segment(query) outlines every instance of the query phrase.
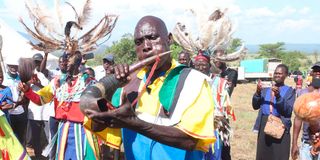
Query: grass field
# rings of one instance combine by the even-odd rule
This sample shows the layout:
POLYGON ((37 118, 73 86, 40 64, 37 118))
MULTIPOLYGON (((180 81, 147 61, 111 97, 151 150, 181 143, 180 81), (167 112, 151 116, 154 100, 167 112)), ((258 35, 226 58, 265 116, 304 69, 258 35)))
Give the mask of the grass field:
MULTIPOLYGON (((231 122, 233 129, 233 136, 231 140, 231 154, 233 160, 254 160, 256 153, 256 147, 257 133, 252 132, 252 130, 258 111, 253 110, 251 104, 252 96, 256 88, 256 84, 252 84, 248 83, 249 84, 238 84, 233 93, 232 98, 232 103, 235 109, 236 121, 231 122)), ((287 79, 285 84, 293 86, 294 83, 292 79, 287 79)))

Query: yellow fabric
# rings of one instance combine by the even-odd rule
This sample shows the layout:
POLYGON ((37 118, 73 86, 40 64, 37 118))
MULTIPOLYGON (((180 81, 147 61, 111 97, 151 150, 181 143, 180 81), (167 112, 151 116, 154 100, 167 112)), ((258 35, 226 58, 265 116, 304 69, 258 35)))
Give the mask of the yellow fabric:
MULTIPOLYGON (((180 123, 175 126, 176 127, 184 132, 189 135, 199 140, 196 147, 197 150, 207 151, 210 144, 214 143, 215 139, 213 131, 214 129, 213 117, 214 115, 214 105, 212 99, 212 95, 211 88, 207 81, 204 79, 201 90, 199 95, 195 101, 191 106, 187 108, 183 115, 182 115, 180 123), (195 116, 200 115, 202 116, 195 116)), ((163 84, 165 78, 171 70, 177 66, 176 60, 175 62, 173 59, 171 68, 165 73, 165 76, 162 76, 154 80, 152 84, 147 87, 151 89, 151 92, 149 93, 145 91, 141 93, 141 97, 138 104, 137 112, 141 112, 148 113, 152 115, 157 116, 159 113, 161 105, 159 101, 159 96, 158 94, 163 84)), ((141 79, 145 76, 147 70, 143 69, 137 73, 137 77, 141 79)), ((144 82, 142 80, 141 82, 139 91, 144 86, 144 82)))
MULTIPOLYGON (((151 92, 149 93, 145 91, 141 93, 141 96, 138 103, 138 108, 135 110, 138 112, 148 113, 152 115, 157 115, 159 111, 161 106, 159 101, 159 97, 158 94, 162 86, 166 76, 168 75, 171 70, 175 68, 178 64, 175 60, 172 60, 172 64, 170 69, 166 72, 164 76, 159 77, 153 81, 153 83, 148 86, 147 86, 150 90, 151 88, 151 92), (149 107, 152 106, 154 107, 149 107)), ((144 68, 138 72, 137 77, 140 79, 143 79, 147 73, 147 69, 145 68, 144 68)), ((140 85, 139 87, 139 91, 141 91, 143 86, 145 85, 145 82, 142 80, 140 85)))
MULTIPOLYGON (((183 115, 182 114, 181 122, 175 126, 187 134, 199 140, 196 147, 197 150, 207 151, 210 144, 214 143, 215 139, 213 131, 214 131, 213 116, 214 109, 214 105, 212 99, 211 87, 209 86, 208 82, 204 80, 202 86, 201 90, 199 95, 195 101, 191 106, 187 108, 183 115), (202 115, 200 116, 194 116, 196 115, 202 115)), ((152 84, 147 87, 151 89, 151 92, 149 93, 145 91, 142 92, 136 110, 137 112, 141 112, 148 113, 152 115, 157 116, 159 113, 161 105, 159 101, 159 96, 158 94, 163 84, 165 78, 173 68, 174 68, 179 64, 173 59, 171 68, 166 72, 164 76, 158 77, 152 84)), ((113 145, 120 146, 121 140, 121 135, 120 130, 107 128, 100 132, 94 133, 108 143, 113 145)), ((141 79, 145 77, 147 70, 144 68, 138 72, 137 77, 141 79)), ((91 126, 91 120, 85 118, 84 124, 86 128, 90 130, 91 126)), ((145 83, 142 80, 138 90, 141 91, 145 83)))
MULTIPOLYGON (((3 132, 4 132, 5 136, 3 138, 0 134, 0 159, 3 159, 1 152, 4 151, 8 152, 10 160, 16 160, 20 158, 20 157, 25 151, 23 147, 15 136, 15 135, 12 130, 12 129, 4 116, 0 116, 0 127, 3 132)), ((25 157, 22 159, 27 160, 28 158, 28 156, 26 154, 25 157)), ((3 114, 1 113, 0 113, 0 115, 3 114)), ((1 110, 0 111, 1 112, 2 112, 1 110)))
POLYGON ((115 128, 107 128, 102 131, 98 132, 93 132, 91 128, 92 120, 86 117, 84 119, 84 127, 90 131, 92 133, 98 137, 103 141, 107 143, 107 145, 111 147, 116 149, 120 149, 121 142, 121 129, 115 128))
POLYGON ((38 91, 36 93, 40 96, 42 104, 45 104, 51 102, 51 101, 53 98, 54 94, 52 86, 52 83, 50 83, 50 84, 44 87, 38 91))
POLYGON ((213 131, 214 131, 214 125, 213 121, 214 117, 214 105, 212 100, 212 96, 210 86, 204 79, 204 81, 199 95, 192 105, 186 109, 186 110, 183 114, 180 122, 176 127, 183 131, 187 134, 193 137, 198 139, 198 143, 197 144, 196 149, 204 151, 208 151, 208 146, 216 141, 215 140, 215 139, 213 131), (197 116, 197 115, 201 115, 202 116, 197 116))

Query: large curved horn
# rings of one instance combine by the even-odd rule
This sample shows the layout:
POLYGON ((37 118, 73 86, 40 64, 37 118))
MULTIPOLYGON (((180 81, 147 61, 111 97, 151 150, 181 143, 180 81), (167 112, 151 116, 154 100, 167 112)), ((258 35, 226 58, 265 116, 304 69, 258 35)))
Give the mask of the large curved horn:
POLYGON ((243 57, 244 57, 247 52, 247 49, 245 48, 243 42, 239 50, 234 52, 230 54, 226 54, 222 56, 217 56, 213 58, 218 61, 229 62, 237 60, 243 57))

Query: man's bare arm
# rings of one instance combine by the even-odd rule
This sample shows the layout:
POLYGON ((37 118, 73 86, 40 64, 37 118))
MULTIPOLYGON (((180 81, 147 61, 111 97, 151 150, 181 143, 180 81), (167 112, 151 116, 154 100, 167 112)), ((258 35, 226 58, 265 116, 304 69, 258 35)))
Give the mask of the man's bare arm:
POLYGON ((196 146, 197 142, 197 139, 193 138, 177 128, 169 126, 162 126, 149 123, 139 119, 137 119, 136 126, 131 126, 133 127, 132 129, 139 133, 148 137, 154 140, 167 145, 187 150, 194 150, 196 146))
POLYGON ((293 129, 293 136, 292 141, 291 156, 293 160, 297 159, 298 157, 299 152, 298 145, 297 143, 298 139, 302 124, 302 120, 297 117, 294 118, 293 129))
POLYGON ((132 110, 130 104, 126 103, 119 108, 111 111, 103 112, 99 112, 92 110, 86 110, 86 115, 90 118, 99 123, 103 123, 106 126, 116 128, 127 128, 134 131, 146 136, 154 140, 167 145, 187 150, 194 150, 198 140, 188 135, 179 129, 172 126, 162 126, 146 122, 138 118, 132 110))

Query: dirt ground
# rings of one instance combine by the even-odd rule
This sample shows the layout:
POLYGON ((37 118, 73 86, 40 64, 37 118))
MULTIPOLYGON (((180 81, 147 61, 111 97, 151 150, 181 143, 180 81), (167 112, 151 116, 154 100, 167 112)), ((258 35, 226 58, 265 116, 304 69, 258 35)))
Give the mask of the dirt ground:
MULTIPOLYGON (((232 95, 232 103, 235 109, 236 121, 231 122, 233 129, 233 136, 231 140, 231 154, 233 160, 254 160, 256 153, 256 146, 257 134, 252 131, 253 126, 257 116, 258 111, 253 110, 251 104, 252 96, 254 93, 256 88, 256 84, 249 83, 247 84, 238 84, 234 91, 232 95)), ((294 84, 293 79, 287 79, 285 84, 293 86, 294 84)), ((291 130, 292 133, 292 127, 291 130)))

